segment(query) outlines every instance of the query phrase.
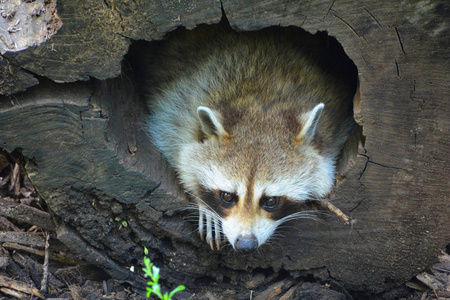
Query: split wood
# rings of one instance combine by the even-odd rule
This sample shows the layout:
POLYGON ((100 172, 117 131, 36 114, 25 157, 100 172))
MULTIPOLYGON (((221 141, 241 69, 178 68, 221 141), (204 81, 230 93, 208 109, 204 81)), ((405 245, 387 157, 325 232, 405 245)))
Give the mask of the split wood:
POLYGON ((48 286, 49 264, 49 256, 50 252, 49 249, 49 245, 50 233, 46 232, 45 233, 45 252, 43 268, 43 279, 42 277, 40 292, 44 294, 46 294, 48 290, 48 286))
POLYGON ((255 300, 277 299, 278 299, 281 293, 286 290, 290 289, 294 283, 292 279, 286 279, 275 283, 271 285, 266 289, 254 297, 252 298, 255 300))
MULTIPOLYGON (((40 256, 45 257, 45 251, 43 251, 20 245, 13 243, 5 243, 1 245, 3 248, 8 249, 19 250, 24 251, 40 256)), ((65 264, 71 265, 86 264, 86 262, 81 260, 74 259, 55 253, 49 253, 49 257, 51 260, 61 262, 65 264)))
POLYGON ((2 289, 2 292, 8 292, 8 290, 17 291, 23 293, 32 295, 40 298, 41 299, 45 299, 42 295, 37 288, 33 287, 29 284, 24 283, 19 281, 13 280, 5 276, 1 275, 0 276, 0 287, 4 287, 6 289, 2 289))
POLYGON ((10 217, 29 224, 36 225, 46 230, 55 231, 55 225, 52 220, 49 214, 43 211, 27 205, 20 204, 2 199, 0 199, 0 215, 6 217, 10 217))
POLYGON ((20 177, 20 172, 19 174, 20 169, 18 164, 16 163, 13 170, 10 184, 9 191, 11 191, 14 189, 15 194, 17 195, 19 191, 20 187, 19 183, 20 177))
POLYGON ((7 218, 3 217, 0 214, 0 228, 3 227, 5 231, 11 229, 16 232, 21 232, 22 230, 11 222, 7 218))
MULTIPOLYGON (((0 243, 11 243, 18 244, 26 246, 31 246, 35 248, 45 248, 45 241, 42 234, 26 232, 18 232, 8 231, 6 232, 0 232, 0 243)), ((71 252, 68 248, 58 240, 50 237, 50 243, 52 247, 52 251, 56 252, 58 251, 67 252, 71 252)))

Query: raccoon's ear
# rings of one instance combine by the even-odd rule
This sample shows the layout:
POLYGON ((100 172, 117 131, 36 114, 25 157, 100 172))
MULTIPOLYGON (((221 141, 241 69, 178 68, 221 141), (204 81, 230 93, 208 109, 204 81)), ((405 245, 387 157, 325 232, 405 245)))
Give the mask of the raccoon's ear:
POLYGON ((223 127, 221 120, 221 115, 207 107, 199 106, 197 109, 197 113, 200 121, 203 132, 208 136, 216 135, 217 136, 228 136, 228 134, 223 127))
POLYGON ((302 115, 301 118, 303 127, 299 134, 297 136, 296 141, 299 142, 307 142, 311 141, 314 137, 317 125, 320 117, 324 108, 324 103, 319 103, 321 104, 316 105, 312 110, 302 115))

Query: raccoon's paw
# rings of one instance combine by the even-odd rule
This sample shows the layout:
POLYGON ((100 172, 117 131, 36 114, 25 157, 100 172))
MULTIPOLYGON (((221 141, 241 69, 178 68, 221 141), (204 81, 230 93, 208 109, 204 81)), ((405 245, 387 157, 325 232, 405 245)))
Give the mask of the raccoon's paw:
POLYGON ((199 233, 202 240, 204 240, 205 222, 206 224, 206 241, 210 246, 211 250, 214 250, 214 242, 218 251, 220 249, 221 237, 221 230, 220 223, 217 217, 209 213, 206 213, 201 210, 199 212, 199 233))

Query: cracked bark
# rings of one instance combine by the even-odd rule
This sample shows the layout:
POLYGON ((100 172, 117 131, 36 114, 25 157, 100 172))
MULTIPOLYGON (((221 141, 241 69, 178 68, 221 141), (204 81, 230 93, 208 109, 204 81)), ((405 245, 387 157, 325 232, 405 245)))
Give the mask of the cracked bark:
POLYGON ((37 164, 30 175, 55 217, 70 226, 88 247, 124 269, 142 259, 144 245, 151 250, 151 257, 162 269, 167 282, 196 286, 203 277, 220 284, 231 283, 243 292, 247 278, 268 277, 267 272, 297 274, 325 266, 331 278, 349 287, 368 287, 377 292, 407 280, 434 260, 436 252, 450 240, 448 196, 450 192, 445 180, 450 175, 447 128, 449 129, 447 84, 449 61, 444 50, 449 48, 446 32, 437 30, 446 24, 445 1, 436 1, 422 7, 423 1, 402 4, 394 2, 382 6, 372 1, 344 2, 337 1, 316 3, 292 1, 285 3, 273 1, 197 1, 191 3, 138 1, 101 1, 87 0, 82 8, 77 1, 60 0, 57 7, 63 26, 50 41, 17 53, 7 53, 1 72, 0 92, 14 95, 0 99, 0 144, 9 151, 19 148, 37 164), (312 33, 325 29, 338 40, 358 68, 362 100, 355 108, 355 120, 364 127, 365 144, 354 164, 336 190, 332 203, 357 221, 349 227, 325 215, 325 224, 296 220, 280 231, 280 237, 255 256, 243 257, 227 249, 213 253, 194 233, 196 225, 185 221, 187 214, 178 210, 187 203, 170 169, 143 132, 141 120, 147 109, 136 95, 136 83, 123 58, 133 40, 157 40, 180 25, 192 28, 201 23, 217 23, 222 15, 222 8, 233 27, 239 30, 255 30, 270 26, 301 26, 312 33), (117 217, 131 225, 126 228, 114 221, 117 217), (38 86, 21 93, 16 93, 32 85, 38 86), (66 83, 56 84, 46 78, 66 83))

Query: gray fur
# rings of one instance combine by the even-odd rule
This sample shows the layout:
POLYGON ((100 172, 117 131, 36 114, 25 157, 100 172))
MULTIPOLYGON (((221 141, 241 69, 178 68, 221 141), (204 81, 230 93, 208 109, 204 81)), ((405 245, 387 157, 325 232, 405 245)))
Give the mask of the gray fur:
MULTIPOLYGON (((333 185, 336 162, 354 124, 352 116, 352 100, 355 90, 348 82, 332 74, 316 63, 312 53, 303 49, 299 40, 293 41, 283 36, 276 30, 259 33, 238 33, 219 27, 212 28, 204 27, 195 31, 178 34, 164 42, 155 53, 148 67, 152 76, 148 83, 147 99, 151 114, 147 123, 147 128, 155 144, 175 169, 185 190, 199 198, 198 187, 235 193, 239 196, 239 203, 228 212, 233 224, 227 224, 227 216, 220 217, 224 232, 228 239, 234 239, 243 232, 258 235, 253 226, 264 223, 264 231, 260 243, 264 243, 279 223, 270 221, 270 216, 259 208, 259 197, 269 194, 286 197, 291 201, 301 201, 309 199, 319 199, 329 193, 333 185)), ((303 43, 314 43, 314 39, 306 35, 303 43)), ((199 199, 198 204, 205 210, 205 205, 199 199)))

